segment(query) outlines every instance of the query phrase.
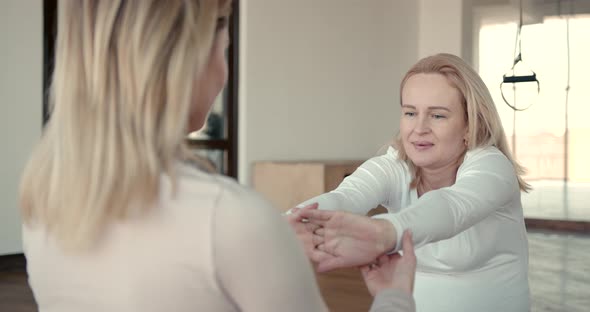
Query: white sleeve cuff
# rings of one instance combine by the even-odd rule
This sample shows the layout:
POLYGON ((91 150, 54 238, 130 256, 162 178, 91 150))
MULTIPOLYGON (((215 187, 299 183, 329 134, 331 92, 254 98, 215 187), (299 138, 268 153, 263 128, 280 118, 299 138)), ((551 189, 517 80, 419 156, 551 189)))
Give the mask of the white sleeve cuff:
POLYGON ((388 254, 392 254, 397 252, 402 249, 401 243, 402 241, 402 236, 405 229, 401 224, 397 218, 395 218, 395 214, 389 213, 382 213, 384 214, 380 214, 372 216, 372 218, 386 220, 392 223, 396 232, 397 240, 394 249, 386 253, 388 254))

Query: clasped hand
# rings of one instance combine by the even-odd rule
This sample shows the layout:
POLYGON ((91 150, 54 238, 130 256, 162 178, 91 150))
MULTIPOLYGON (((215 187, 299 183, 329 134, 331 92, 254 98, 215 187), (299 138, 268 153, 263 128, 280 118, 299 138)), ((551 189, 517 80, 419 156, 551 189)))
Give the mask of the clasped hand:
POLYGON ((316 203, 302 208, 294 208, 287 218, 299 239, 303 243, 305 252, 312 261, 317 264, 317 272, 324 272, 339 268, 360 267, 370 292, 374 295, 378 290, 395 281, 405 287, 396 287, 411 291, 416 263, 411 236, 404 232, 403 245, 404 257, 399 254, 385 255, 386 252, 393 249, 397 240, 396 232, 392 225, 389 221, 351 214, 347 212, 318 210, 316 203))

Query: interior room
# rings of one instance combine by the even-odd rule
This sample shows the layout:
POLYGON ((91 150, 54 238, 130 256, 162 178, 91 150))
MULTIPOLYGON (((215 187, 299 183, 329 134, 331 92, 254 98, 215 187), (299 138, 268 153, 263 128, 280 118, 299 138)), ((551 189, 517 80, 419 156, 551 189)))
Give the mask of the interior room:
MULTIPOLYGON (((215 101, 204 128, 187 135, 186 141, 192 152, 208 160, 217 171, 260 193, 281 213, 310 198, 332 190, 367 159, 382 154, 398 135, 402 111, 400 107, 400 83, 407 70, 421 58, 438 53, 449 53, 459 56, 477 71, 491 93, 515 159, 528 170, 523 179, 532 186, 532 191, 521 194, 528 241, 531 312, 586 311, 590 305, 590 185, 588 101, 590 97, 590 0, 232 0, 233 8, 229 29, 231 43, 226 54, 229 71, 227 85, 215 101), (510 77, 529 77, 520 83, 511 82, 510 77)), ((2 0, 0 4, 0 136, 3 153, 0 171, 0 311, 37 311, 37 305, 27 280, 18 197, 20 177, 31 152, 42 136, 45 123, 51 118, 47 92, 53 67, 58 2, 69 0, 2 0)), ((372 300, 358 271, 348 269, 315 275, 324 299, 331 311, 368 311, 372 300)))

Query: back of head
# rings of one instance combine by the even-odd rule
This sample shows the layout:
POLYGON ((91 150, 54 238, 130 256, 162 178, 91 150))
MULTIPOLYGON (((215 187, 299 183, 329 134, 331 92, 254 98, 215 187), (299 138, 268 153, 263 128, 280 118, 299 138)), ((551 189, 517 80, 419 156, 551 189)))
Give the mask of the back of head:
POLYGON ((51 117, 41 141, 35 150, 24 171, 21 183, 21 206, 25 222, 44 225, 64 246, 75 248, 89 245, 108 222, 144 212, 151 208, 158 196, 159 182, 161 174, 173 175, 174 163, 186 156, 184 141, 194 84, 209 55, 214 37, 217 19, 229 13, 229 1, 217 0, 77 0, 59 2, 55 68, 50 89, 51 117))
MULTIPOLYGON (((441 53, 421 59, 408 71, 402 80, 400 90, 400 94, 409 78, 414 75, 423 73, 427 74, 432 73, 443 75, 454 88, 458 89, 463 98, 463 104, 466 114, 466 119, 468 123, 468 131, 467 150, 483 147, 495 146, 511 161, 516 171, 521 190, 528 191, 531 187, 521 178, 525 172, 524 168, 515 161, 509 148, 500 117, 490 93, 484 82, 474 69, 462 59, 452 54, 441 53)), ((406 161, 413 171, 417 172, 404 150, 403 146, 398 138, 395 144, 401 158, 406 161)))

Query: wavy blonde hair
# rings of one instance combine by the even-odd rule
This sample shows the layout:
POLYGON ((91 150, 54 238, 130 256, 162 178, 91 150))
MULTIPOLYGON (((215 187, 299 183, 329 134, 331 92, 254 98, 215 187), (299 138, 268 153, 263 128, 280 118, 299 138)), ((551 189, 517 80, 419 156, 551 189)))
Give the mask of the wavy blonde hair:
POLYGON ((190 157, 184 142, 195 81, 208 60, 220 19, 229 16, 230 2, 222 0, 76 0, 59 2, 55 68, 50 89, 51 118, 23 173, 20 190, 20 206, 25 223, 43 225, 64 247, 77 248, 91 245, 106 224, 143 213, 154 207, 159 195, 159 183, 162 173, 175 181, 174 164, 190 157))
MULTIPOLYGON (((526 171, 514 158, 509 148, 501 120, 489 91, 482 79, 473 68, 460 58, 454 55, 442 53, 421 59, 408 71, 402 80, 400 88, 400 103, 402 103, 401 93, 408 79, 414 75, 422 73, 435 73, 443 75, 461 94, 468 124, 468 131, 467 150, 480 147, 495 146, 509 159, 515 169, 520 189, 527 192, 532 188, 522 178, 526 171)), ((412 162, 405 151, 399 135, 393 143, 398 151, 400 159, 406 162, 414 176, 412 187, 416 187, 421 180, 420 171, 412 162)))

